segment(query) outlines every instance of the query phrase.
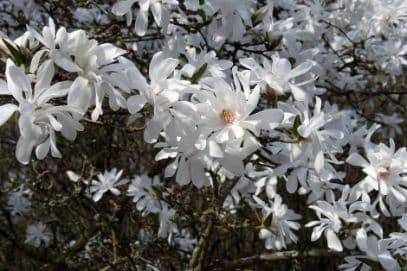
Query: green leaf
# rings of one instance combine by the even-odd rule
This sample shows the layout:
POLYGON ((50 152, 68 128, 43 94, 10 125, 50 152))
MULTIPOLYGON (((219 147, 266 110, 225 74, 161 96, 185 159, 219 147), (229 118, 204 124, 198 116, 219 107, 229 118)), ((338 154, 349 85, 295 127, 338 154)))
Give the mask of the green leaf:
POLYGON ((206 21, 206 15, 204 11, 205 10, 199 9, 197 12, 200 17, 201 15, 202 20, 205 21, 206 21))
POLYGON ((288 59, 290 63, 292 66, 296 63, 296 59, 292 57, 289 57, 288 59))
POLYGON ((161 191, 159 186, 155 185, 156 186, 152 186, 152 189, 156 195, 158 199, 162 199, 163 198, 162 191, 161 191))
POLYGON ((273 38, 269 40, 266 44, 266 48, 271 51, 272 50, 273 50, 280 44, 282 39, 282 35, 280 35, 278 36, 273 38))
POLYGON ((294 136, 298 139, 302 139, 300 140, 305 139, 299 134, 298 130, 298 127, 302 124, 299 115, 297 115, 294 121, 293 130, 293 132, 294 136))
POLYGON ((383 270, 383 269, 379 262, 374 261, 370 259, 362 258, 356 258, 359 260, 370 267, 372 270, 373 271, 379 271, 383 270))
POLYGON ((1 39, 9 51, 10 53, 10 57, 12 58, 16 65, 20 65, 25 63, 25 57, 23 53, 22 53, 18 50, 19 48, 18 46, 11 43, 5 39, 1 39))
POLYGON ((179 58, 180 61, 186 64, 187 62, 188 64, 188 60, 185 54, 181 53, 178 58, 179 58))
POLYGON ((191 79, 191 83, 193 83, 193 84, 198 82, 201 78, 205 72, 207 68, 208 64, 206 63, 204 64, 192 75, 191 79))
POLYGON ((279 95, 277 99, 279 101, 284 102, 288 100, 290 96, 291 95, 285 94, 283 95, 279 95))
POLYGON ((253 26, 255 26, 259 24, 264 18, 268 12, 269 9, 267 5, 260 8, 253 14, 251 18, 253 26))
POLYGON ((262 218, 262 226, 266 228, 269 228, 272 222, 273 214, 272 212, 266 216, 262 218))

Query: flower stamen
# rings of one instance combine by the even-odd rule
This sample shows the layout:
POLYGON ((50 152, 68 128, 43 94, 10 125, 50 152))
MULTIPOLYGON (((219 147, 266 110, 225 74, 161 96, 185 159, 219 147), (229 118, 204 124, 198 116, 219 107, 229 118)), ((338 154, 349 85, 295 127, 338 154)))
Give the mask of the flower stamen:
POLYGON ((233 123, 236 118, 236 112, 234 110, 230 109, 223 109, 220 115, 220 116, 222 120, 225 124, 229 124, 233 123))

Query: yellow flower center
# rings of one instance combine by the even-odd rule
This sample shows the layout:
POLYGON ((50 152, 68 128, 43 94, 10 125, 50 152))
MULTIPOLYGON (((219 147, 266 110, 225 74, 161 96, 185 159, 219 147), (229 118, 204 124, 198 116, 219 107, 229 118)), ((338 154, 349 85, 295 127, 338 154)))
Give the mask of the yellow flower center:
POLYGON ((236 118, 236 112, 234 110, 230 109, 223 109, 220 115, 220 117, 225 124, 228 124, 233 123, 233 122, 236 118))

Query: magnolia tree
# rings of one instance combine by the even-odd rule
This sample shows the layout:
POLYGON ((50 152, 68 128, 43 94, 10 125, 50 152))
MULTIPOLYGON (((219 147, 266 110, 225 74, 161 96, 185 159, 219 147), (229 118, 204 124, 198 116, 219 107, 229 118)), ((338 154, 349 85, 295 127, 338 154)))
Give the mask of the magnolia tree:
POLYGON ((402 0, 339 0, 335 1, 259 0, 178 0, 62 1, 2 0, 0 30, 0 151, 1 167, 0 262, 6 269, 21 270, 241 270, 316 270, 400 270, 407 267, 407 153, 404 121, 407 103, 405 73, 407 2, 402 0))

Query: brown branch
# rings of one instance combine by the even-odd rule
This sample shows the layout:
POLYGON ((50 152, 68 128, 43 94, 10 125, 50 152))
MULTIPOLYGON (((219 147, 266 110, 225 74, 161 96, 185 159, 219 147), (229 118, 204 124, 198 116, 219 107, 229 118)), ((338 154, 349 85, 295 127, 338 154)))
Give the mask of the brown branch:
POLYGON ((275 252, 259 254, 223 263, 217 266, 213 266, 212 270, 230 270, 234 268, 241 267, 254 264, 260 262, 266 262, 282 260, 290 260, 299 258, 316 257, 328 257, 343 256, 343 253, 336 252, 325 249, 312 249, 305 251, 295 251, 297 250, 287 251, 275 252))

